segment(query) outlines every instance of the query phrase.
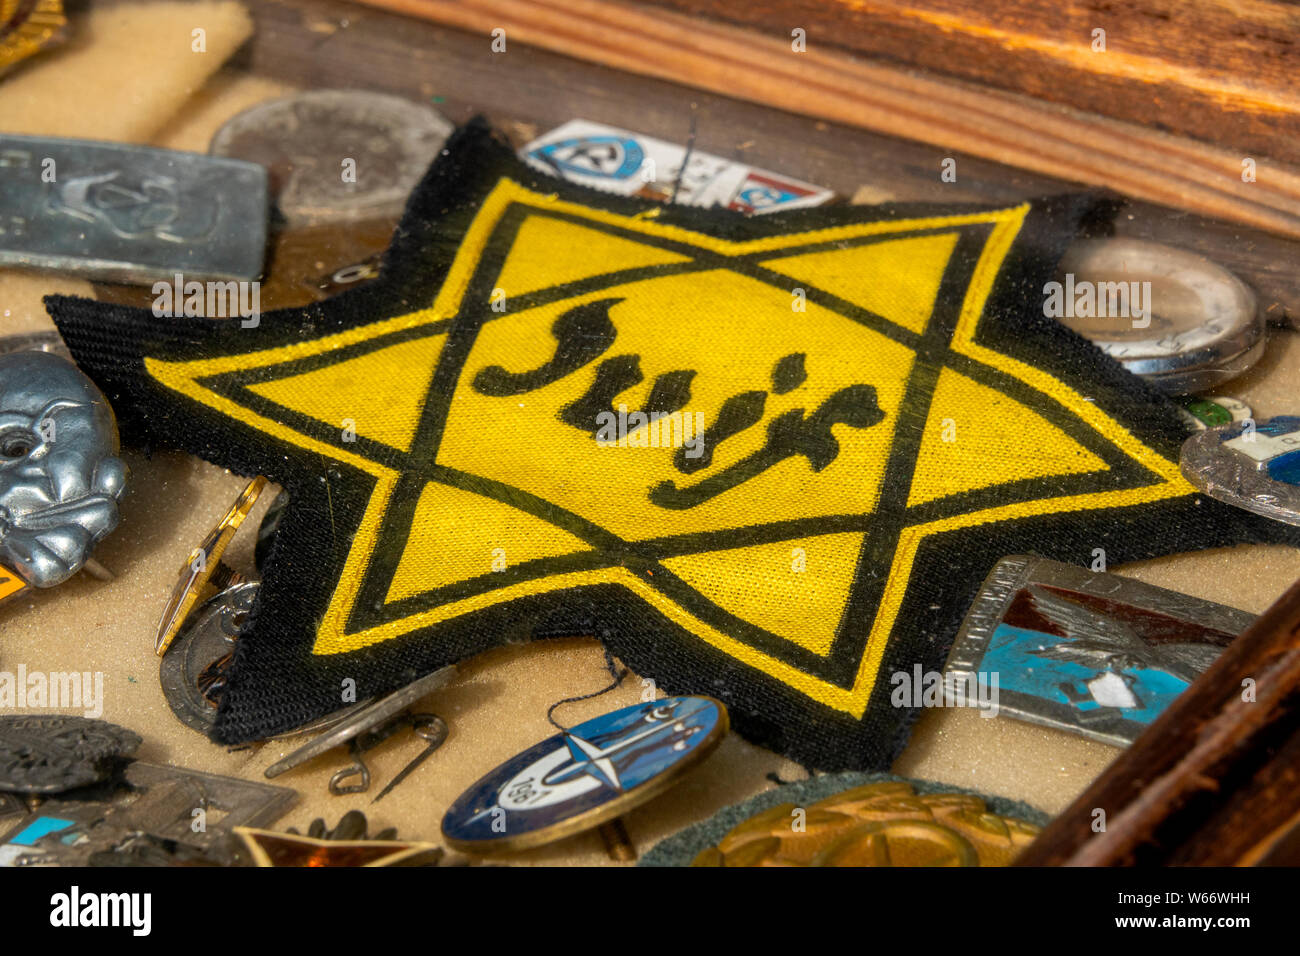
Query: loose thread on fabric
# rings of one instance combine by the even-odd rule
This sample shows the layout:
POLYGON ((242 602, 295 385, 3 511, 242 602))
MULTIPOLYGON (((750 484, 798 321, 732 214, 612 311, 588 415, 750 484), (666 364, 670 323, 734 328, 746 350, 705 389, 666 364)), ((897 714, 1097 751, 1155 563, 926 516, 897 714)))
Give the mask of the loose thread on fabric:
POLYGON ((605 664, 613 680, 611 684, 596 692, 560 700, 551 705, 547 712, 547 720, 562 733, 568 733, 568 728, 562 725, 553 718, 553 712, 564 704, 590 699, 601 696, 614 690, 621 684, 628 672, 627 668, 618 671, 613 655, 605 649, 605 664))

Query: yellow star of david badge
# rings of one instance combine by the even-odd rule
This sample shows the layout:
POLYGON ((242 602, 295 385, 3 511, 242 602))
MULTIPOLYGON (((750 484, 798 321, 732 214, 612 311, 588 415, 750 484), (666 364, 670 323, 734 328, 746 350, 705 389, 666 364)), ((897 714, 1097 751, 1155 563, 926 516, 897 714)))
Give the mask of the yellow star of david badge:
POLYGON ((1218 509, 1197 504, 1175 461, 1179 427, 1173 410, 1094 349, 1042 316, 1040 291, 1083 203, 957 211, 931 208, 885 218, 863 209, 750 219, 612 200, 535 177, 473 124, 418 189, 379 282, 313 308, 268 314, 254 330, 190 320, 167 328, 128 310, 54 299, 50 307, 74 351, 115 401, 124 427, 284 484, 291 498, 219 716, 218 739, 248 740, 337 707, 339 679, 351 677, 367 695, 515 636, 593 635, 669 692, 707 692, 726 701, 741 732, 807 762, 829 767, 883 767, 904 740, 910 712, 889 706, 890 675, 939 666, 980 580, 1004 553, 1032 550, 1074 561, 1119 560, 1233 539, 1218 509), (1172 534, 1167 523, 1197 511, 1198 529, 1172 534))

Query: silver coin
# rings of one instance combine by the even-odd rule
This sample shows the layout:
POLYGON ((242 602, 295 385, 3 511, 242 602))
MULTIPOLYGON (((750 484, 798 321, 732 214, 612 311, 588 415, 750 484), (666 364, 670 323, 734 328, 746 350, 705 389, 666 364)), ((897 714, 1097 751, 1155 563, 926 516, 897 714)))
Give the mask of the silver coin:
POLYGON ((137 734, 105 721, 75 716, 53 715, 0 717, 0 791, 19 793, 58 793, 102 781, 108 777, 114 759, 132 754, 143 742, 137 734))
POLYGON ((1300 416, 1279 416, 1256 422, 1248 420, 1204 431, 1190 437, 1182 446, 1180 464, 1182 472, 1196 488, 1215 499, 1287 524, 1300 526, 1300 416))
POLYGON ((251 608, 258 589, 258 583, 242 583, 217 594, 195 611, 161 661, 159 678, 165 697, 174 714, 188 727, 208 735, 215 724, 217 708, 224 685, 224 673, 234 649, 234 644, 251 608))
POLYGON ((1253 292, 1232 273, 1200 255, 1158 243, 1133 239, 1080 240, 1069 248, 1058 269, 1064 312, 1059 319, 1135 373, 1167 393, 1180 395, 1209 390, 1247 370, 1263 355, 1266 325, 1253 292))
POLYGON ((453 125, 434 110, 399 97, 368 92, 327 90, 304 93, 263 103, 232 118, 216 133, 210 145, 211 154, 254 161, 267 167, 280 212, 292 226, 401 213, 408 197, 453 130, 453 125))
MULTIPOLYGON (((252 608, 259 586, 258 582, 246 582, 224 590, 207 601, 194 612, 160 662, 160 682, 169 707, 185 725, 208 736, 215 724, 218 706, 236 641, 252 608)), ((369 700, 348 706, 292 731, 267 739, 276 740, 328 729, 366 704, 369 700)))
POLYGON ((1213 390, 1251 369, 1264 355, 1268 342, 1262 332, 1261 337, 1245 351, 1227 356, 1211 358, 1205 355, 1194 357, 1189 356, 1189 360, 1194 361, 1198 358, 1206 358, 1205 364, 1183 366, 1166 373, 1138 373, 1150 383, 1169 395, 1178 396, 1213 390))

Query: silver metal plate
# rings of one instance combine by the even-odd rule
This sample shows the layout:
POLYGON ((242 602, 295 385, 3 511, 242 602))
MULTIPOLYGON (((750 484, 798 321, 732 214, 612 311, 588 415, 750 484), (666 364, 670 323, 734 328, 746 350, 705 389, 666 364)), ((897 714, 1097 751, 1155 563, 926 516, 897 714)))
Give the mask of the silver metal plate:
POLYGON ((990 688, 996 675, 997 714, 1048 726, 1121 747, 1130 744, 1183 688, 1203 672, 1226 645, 1254 621, 1255 615, 1115 575, 1088 570, 1039 557, 1018 555, 1001 559, 983 583, 958 634, 944 672, 945 697, 950 703, 973 698, 967 689, 978 679, 990 688))
POLYGON ((0 134, 0 266, 56 270, 116 281, 146 283, 183 274, 187 280, 253 280, 261 274, 265 251, 268 210, 267 170, 253 163, 189 153, 104 142, 0 134))
POLYGON ((0 532, 0 559, 34 587, 53 587, 81 570, 93 549, 120 521, 119 504, 127 488, 127 467, 119 455, 119 440, 114 414, 103 394, 70 360, 53 353, 33 350, 0 354, 0 532))

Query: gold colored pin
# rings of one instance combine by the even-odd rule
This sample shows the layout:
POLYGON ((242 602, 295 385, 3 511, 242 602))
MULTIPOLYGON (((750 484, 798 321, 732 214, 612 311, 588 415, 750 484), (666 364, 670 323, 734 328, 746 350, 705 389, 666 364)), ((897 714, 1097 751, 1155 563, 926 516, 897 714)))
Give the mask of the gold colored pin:
POLYGON ((180 576, 164 609, 157 632, 155 651, 161 657, 180 631, 191 611, 200 603, 219 591, 242 582, 245 578, 220 560, 235 533, 249 513, 266 485, 268 479, 259 476, 248 484, 227 513, 192 553, 180 572, 180 576))
POLYGON ((0 0, 0 74, 3 74, 18 63, 61 39, 67 22, 63 9, 62 0, 0 0))
POLYGON ((612 859, 619 862, 634 862, 638 856, 636 848, 631 839, 622 818, 618 818, 599 826, 598 831, 608 856, 612 859))

